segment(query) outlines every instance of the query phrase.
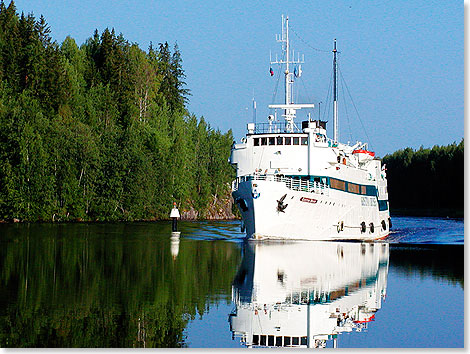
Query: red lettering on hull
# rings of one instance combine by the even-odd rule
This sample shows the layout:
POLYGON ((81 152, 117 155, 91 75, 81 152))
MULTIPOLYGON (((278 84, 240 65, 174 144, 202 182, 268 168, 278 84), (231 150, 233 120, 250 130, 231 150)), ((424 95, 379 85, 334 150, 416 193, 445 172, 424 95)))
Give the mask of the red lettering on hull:
POLYGON ((309 203, 316 204, 317 202, 317 200, 312 198, 302 197, 301 196, 300 201, 309 203))

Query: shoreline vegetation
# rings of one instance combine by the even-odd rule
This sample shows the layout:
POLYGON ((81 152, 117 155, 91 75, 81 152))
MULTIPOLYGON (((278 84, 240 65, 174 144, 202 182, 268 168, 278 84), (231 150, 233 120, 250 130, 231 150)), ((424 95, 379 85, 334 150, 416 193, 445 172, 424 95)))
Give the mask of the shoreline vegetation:
POLYGON ((176 43, 172 48, 166 43, 150 44, 146 52, 135 43, 131 43, 112 29, 105 29, 100 35, 97 31, 80 46, 69 36, 60 44, 52 40, 46 19, 18 13, 12 0, 8 6, 0 1, 0 177, 0 219, 27 222, 166 220, 175 201, 184 218, 222 218, 233 217, 231 204, 225 205, 230 195, 230 184, 235 172, 227 162, 233 140, 231 131, 224 133, 212 128, 202 117, 198 118, 186 108, 191 93, 186 86, 181 54, 176 43))
MULTIPOLYGON (((168 43, 150 44, 147 51, 107 28, 100 35, 97 31, 80 46, 69 36, 60 45, 50 37, 51 31, 43 16, 38 19, 32 14, 19 14, 12 0, 7 7, 2 0, 0 4, 0 139, 0 222, 87 222, 168 220, 172 204, 176 202, 183 220, 226 220, 240 217, 231 197, 231 182, 236 174, 227 162, 233 141, 231 129, 226 134, 214 129, 206 121, 186 109, 191 91, 186 86, 181 54, 176 43, 172 49, 168 43)), ((382 161, 387 167, 390 207, 391 213, 401 215, 463 217, 464 139, 459 144, 415 150, 407 148, 385 156, 382 161)))
POLYGON ((383 157, 382 163, 386 166, 390 209, 391 214, 406 216, 435 216, 440 217, 463 218, 464 214, 464 138, 459 144, 455 143, 445 146, 435 146, 431 148, 420 147, 420 149, 405 148, 383 157))

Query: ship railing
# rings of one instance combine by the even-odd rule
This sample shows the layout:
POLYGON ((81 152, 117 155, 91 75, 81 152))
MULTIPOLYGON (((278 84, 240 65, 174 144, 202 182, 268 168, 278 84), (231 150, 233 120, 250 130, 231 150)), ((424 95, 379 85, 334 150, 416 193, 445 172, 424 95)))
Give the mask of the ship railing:
POLYGON ((264 181, 276 182, 285 184, 286 188, 296 191, 300 191, 319 194, 329 195, 329 189, 330 189, 328 185, 317 181, 312 181, 299 179, 277 175, 261 174, 256 174, 252 175, 242 176, 232 182, 232 191, 238 190, 238 185, 242 182, 255 180, 264 181))
MULTIPOLYGON (((271 122, 269 123, 256 123, 254 126, 254 134, 261 134, 280 133, 284 133, 291 132, 286 130, 286 123, 284 122, 271 122)), ((294 131, 291 133, 302 133, 302 130, 295 126, 294 127, 294 131)))

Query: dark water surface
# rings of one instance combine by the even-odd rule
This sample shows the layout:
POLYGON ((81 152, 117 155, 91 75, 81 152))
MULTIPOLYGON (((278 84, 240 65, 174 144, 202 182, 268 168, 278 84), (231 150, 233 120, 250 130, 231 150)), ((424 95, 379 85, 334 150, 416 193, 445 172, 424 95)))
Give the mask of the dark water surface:
POLYGON ((373 243, 321 242, 245 243, 237 222, 184 222, 179 225, 181 237, 171 237, 170 223, 62 224, 0 225, 0 347, 232 347, 259 346, 394 347, 464 347, 464 220, 427 218, 393 217, 393 231, 387 242, 373 243))

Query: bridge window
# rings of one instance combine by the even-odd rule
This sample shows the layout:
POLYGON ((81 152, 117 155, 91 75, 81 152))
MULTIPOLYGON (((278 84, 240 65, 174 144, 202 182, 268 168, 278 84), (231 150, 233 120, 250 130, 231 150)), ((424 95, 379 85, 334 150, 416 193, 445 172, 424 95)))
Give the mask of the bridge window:
POLYGON ((284 346, 290 346, 291 344, 291 337, 289 336, 284 336, 284 346))
POLYGON ((307 345, 307 337, 305 336, 303 337, 301 337, 301 345, 307 345))
POLYGON ((275 138, 273 137, 269 137, 269 145, 275 145, 275 138))
POLYGON ((261 140, 261 145, 267 145, 267 138, 266 137, 262 137, 261 140))
POLYGON ((259 345, 259 335, 253 335, 253 345, 259 345))
POLYGON ((293 145, 299 145, 299 137, 293 137, 293 145))
POLYGON ((308 145, 308 137, 302 137, 301 140, 301 145, 308 145))
POLYGON ((261 139, 257 138, 254 138, 254 146, 259 146, 259 140, 261 139))
POLYGON ((292 345, 299 345, 299 337, 292 337, 292 345))
POLYGON ((260 345, 262 346, 266 346, 266 335, 261 335, 260 338, 260 345))
POLYGON ((275 346, 277 347, 281 347, 282 345, 282 336, 278 336, 277 335, 276 340, 275 346))
POLYGON ((283 145, 283 137, 277 137, 276 141, 277 139, 277 145, 283 145))
POLYGON ((285 137, 285 145, 291 145, 291 137, 285 137))
POLYGON ((274 346, 274 337, 273 335, 269 335, 268 338, 268 346, 274 346))

